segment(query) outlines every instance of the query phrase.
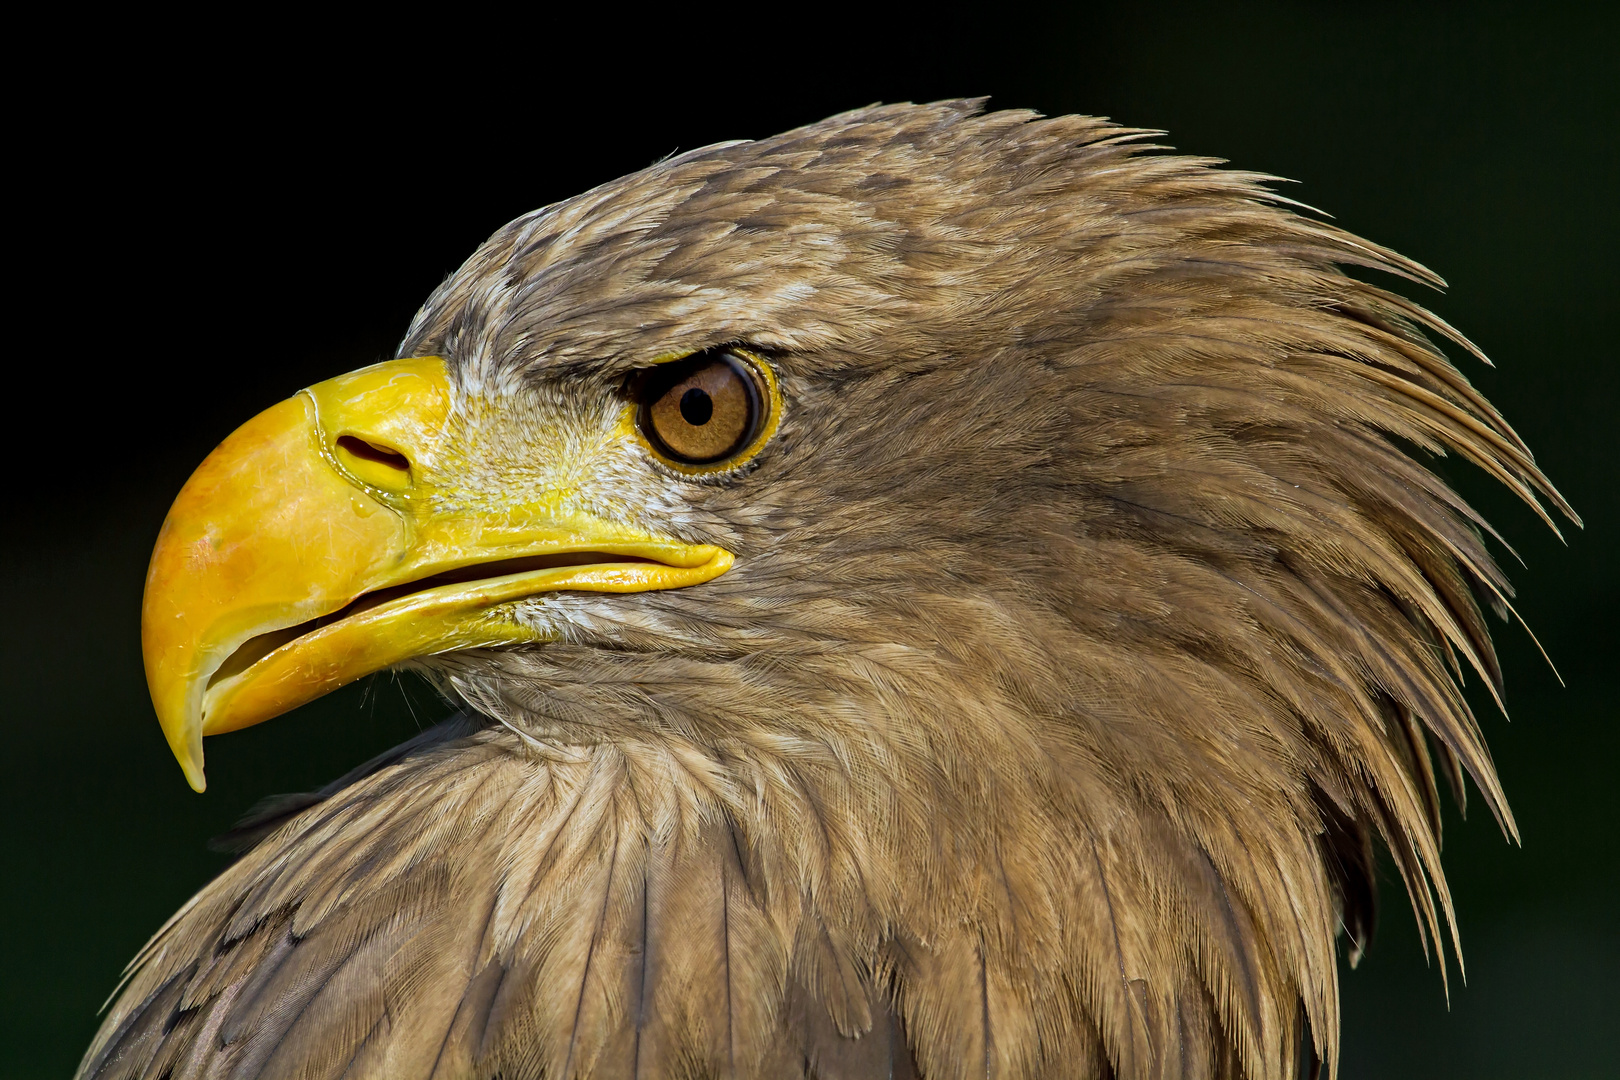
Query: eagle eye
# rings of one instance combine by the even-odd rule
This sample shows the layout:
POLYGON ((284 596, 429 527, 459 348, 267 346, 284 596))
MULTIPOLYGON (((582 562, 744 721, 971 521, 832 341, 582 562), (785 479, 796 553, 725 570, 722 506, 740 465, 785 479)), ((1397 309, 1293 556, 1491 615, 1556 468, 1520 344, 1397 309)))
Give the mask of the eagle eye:
POLYGON ((657 452, 681 464, 710 465, 724 462, 750 447, 761 430, 765 410, 765 396, 759 375, 748 361, 730 350, 714 350, 657 366, 644 374, 636 395, 639 401, 638 427, 657 452))

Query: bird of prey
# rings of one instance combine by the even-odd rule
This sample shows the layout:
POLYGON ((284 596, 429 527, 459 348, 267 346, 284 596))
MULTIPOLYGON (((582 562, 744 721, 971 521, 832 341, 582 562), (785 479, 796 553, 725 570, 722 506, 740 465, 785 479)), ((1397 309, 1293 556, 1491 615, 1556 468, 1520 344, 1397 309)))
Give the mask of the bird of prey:
POLYGON ((1489 526, 1424 465, 1441 452, 1470 460, 1538 510, 1573 516, 1517 435, 1436 345, 1478 352, 1434 314, 1346 268, 1440 284, 1427 268, 1304 213, 1259 177, 1143 142, 1152 132, 959 102, 871 107, 770 138, 689 151, 505 225, 429 297, 392 360, 320 383, 250 420, 207 458, 179 494, 156 544, 143 605, 143 651, 158 719, 191 785, 204 788, 203 738, 266 720, 385 667, 421 671, 462 711, 320 791, 273 801, 236 833, 239 858, 172 917, 135 959, 79 1074, 107 1078, 1044 1077, 1296 1077, 1337 1063, 1339 947, 1354 964, 1372 927, 1375 845, 1385 845, 1434 949, 1453 914, 1440 857, 1440 785, 1462 800, 1466 775, 1507 834, 1514 822, 1460 683, 1467 668, 1501 686, 1483 610, 1508 613, 1509 586, 1484 545, 1489 526))

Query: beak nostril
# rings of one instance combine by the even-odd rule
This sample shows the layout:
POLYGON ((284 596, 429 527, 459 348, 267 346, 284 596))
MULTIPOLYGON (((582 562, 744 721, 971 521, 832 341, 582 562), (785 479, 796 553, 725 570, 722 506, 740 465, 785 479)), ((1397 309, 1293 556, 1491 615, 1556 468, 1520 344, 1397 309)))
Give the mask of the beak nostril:
POLYGON ((410 463, 407 457, 392 449, 352 435, 342 435, 336 441, 337 448, 360 460, 379 464, 402 471, 409 471, 410 463))

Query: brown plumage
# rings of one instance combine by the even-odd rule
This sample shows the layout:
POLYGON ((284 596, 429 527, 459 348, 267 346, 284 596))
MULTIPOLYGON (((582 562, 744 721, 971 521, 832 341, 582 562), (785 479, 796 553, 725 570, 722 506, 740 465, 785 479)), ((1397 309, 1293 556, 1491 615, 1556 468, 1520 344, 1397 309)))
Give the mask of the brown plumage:
POLYGON ((1453 909, 1439 860, 1441 782, 1461 801, 1466 773, 1509 835, 1514 823, 1459 683, 1466 667, 1500 687, 1482 605, 1506 613, 1509 588, 1479 535, 1490 528, 1418 460, 1458 453, 1533 504, 1572 514, 1505 421, 1425 335, 1476 350, 1422 307, 1340 270, 1349 265, 1438 285, 1426 268, 1298 212, 1256 176, 1161 152, 1108 122, 946 104, 865 109, 770 139, 692 151, 511 223, 427 301, 399 351, 448 359, 460 401, 457 476, 492 501, 513 485, 566 487, 605 513, 737 553, 734 569, 694 589, 624 595, 561 592, 523 601, 516 617, 555 634, 551 645, 447 653, 414 662, 469 711, 323 792, 280 803, 244 832, 245 854, 179 912, 142 952, 81 1069, 82 1076, 693 1077, 1287 1077, 1337 1059, 1337 938, 1355 961, 1372 926, 1374 843, 1385 844, 1436 950, 1453 909), (770 358, 782 386, 781 428, 744 470, 693 479, 614 457, 564 475, 567 454, 534 445, 533 430, 587 431, 630 373, 656 356, 740 344, 770 358))

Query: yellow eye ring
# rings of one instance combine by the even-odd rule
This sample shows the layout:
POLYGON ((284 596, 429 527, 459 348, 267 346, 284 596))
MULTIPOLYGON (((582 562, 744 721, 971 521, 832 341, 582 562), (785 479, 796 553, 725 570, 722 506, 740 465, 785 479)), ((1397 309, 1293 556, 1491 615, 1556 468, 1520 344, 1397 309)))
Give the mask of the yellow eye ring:
POLYGON ((674 357, 636 374, 628 386, 634 406, 634 426, 640 440, 666 466, 689 475, 705 475, 731 470, 751 459, 775 432, 780 417, 781 395, 773 370, 758 355, 740 348, 727 347, 674 357))

